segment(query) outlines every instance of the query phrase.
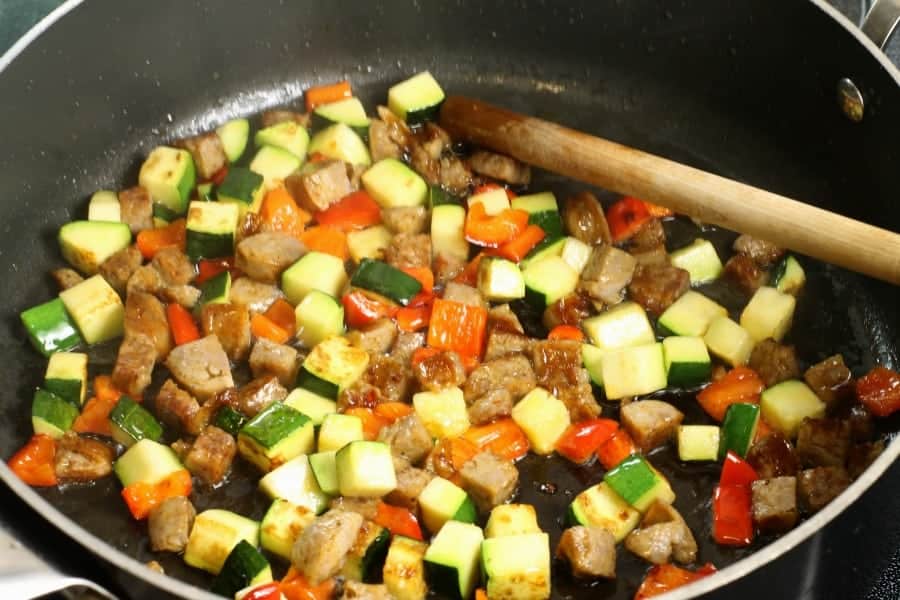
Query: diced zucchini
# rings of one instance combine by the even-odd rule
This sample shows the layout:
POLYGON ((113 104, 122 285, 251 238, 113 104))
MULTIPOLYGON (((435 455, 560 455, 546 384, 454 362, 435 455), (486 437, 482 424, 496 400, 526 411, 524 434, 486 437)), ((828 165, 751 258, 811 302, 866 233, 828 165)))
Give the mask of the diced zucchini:
POLYGON ((638 511, 643 512, 654 502, 658 500, 670 505, 675 499, 675 495, 667 480, 647 462, 643 456, 635 454, 628 457, 604 475, 604 481, 615 492, 638 511))
POLYGON ((265 187, 269 189, 278 185, 286 178, 300 168, 302 164, 302 160, 289 151, 270 145, 260 147, 249 166, 250 170, 257 173, 263 177, 265 187))
POLYGON ((161 439, 163 430, 161 425, 151 413, 127 396, 122 395, 109 414, 109 418, 113 439, 128 448, 143 439, 157 441, 161 439))
POLYGON ((197 301, 197 306, 203 307, 207 304, 225 303, 229 303, 231 284, 231 273, 226 270, 206 280, 199 286, 201 293, 197 301))
MULTIPOLYGON (((208 182, 197 185, 197 199, 201 201, 216 201, 214 186, 213 182, 208 182)), ((163 205, 154 205, 158 207, 163 205)), ((155 213, 154 216, 158 216, 155 213)), ((159 216, 162 217, 161 213, 159 216)))
POLYGON ((294 543, 304 529, 316 519, 316 513, 307 507, 296 505, 283 498, 276 498, 272 503, 261 522, 260 531, 260 542, 263 549, 289 561, 294 543))
POLYGON ((525 297, 525 282, 522 273, 516 264, 508 260, 496 257, 486 257, 480 260, 477 281, 477 287, 485 298, 493 302, 504 302, 525 297))
POLYGON ((242 456, 265 472, 269 471, 300 455, 311 453, 314 447, 314 425, 307 416, 280 402, 274 402, 262 411, 242 427, 237 438, 238 450, 242 456))
MULTIPOLYGON (((152 207, 152 211, 154 227, 164 227, 177 220, 180 216, 168 207, 159 203, 154 203, 152 207)), ((197 186, 198 194, 199 198, 207 201, 211 200, 208 196, 211 192, 212 183, 202 184, 197 186), (204 186, 211 188, 202 195, 201 192, 204 186)))
POLYGON ((214 580, 210 588, 213 593, 232 598, 239 591, 248 586, 272 582, 272 572, 269 563, 256 547, 241 539, 232 549, 224 563, 221 570, 214 580))
POLYGON ((342 305, 333 297, 321 291, 314 289, 308 292, 295 308, 295 314, 297 329, 297 337, 305 347, 311 348, 329 337, 340 335, 344 332, 344 310, 342 305))
POLYGON ((261 478, 259 482, 259 489, 271 499, 282 498, 289 501, 295 505, 304 507, 318 514, 325 510, 328 504, 329 498, 320 488, 312 472, 307 455, 300 455, 276 468, 261 478))
POLYGON ((388 92, 388 107, 396 115, 411 125, 417 125, 436 118, 439 109, 445 98, 445 94, 430 72, 424 71, 410 78, 391 87, 388 92))
POLYGON ((429 209, 433 209, 439 206, 447 205, 462 206, 462 202, 460 198, 449 193, 438 185, 429 185, 429 195, 427 205, 429 209))
POLYGON ((434 392, 419 392, 413 396, 413 405, 416 413, 422 421, 431 436, 435 438, 448 438, 460 435, 468 429, 470 425, 468 417, 467 408, 462 390, 457 387, 453 387, 434 392))
POLYGON ((422 285, 418 280, 397 268, 382 261, 364 259, 360 264, 350 280, 351 285, 379 294, 404 306, 422 290, 422 285))
POLYGON ((536 247, 532 249, 526 257, 520 263, 520 268, 524 270, 532 264, 549 257, 562 257, 562 251, 567 239, 566 237, 555 237, 547 236, 536 247))
POLYGON ((756 342, 769 338, 780 341, 788 330, 790 328, 796 304, 796 298, 792 295, 780 292, 774 288, 764 286, 759 288, 744 309, 740 317, 740 324, 756 342))
POLYGON ((257 547, 259 535, 259 523, 230 511, 219 509, 210 509, 197 514, 184 553, 184 560, 188 565, 205 570, 215 575, 219 574, 233 548, 243 540, 253 548, 257 547))
POLYGON ((722 424, 718 454, 720 460, 724 458, 730 450, 742 457, 745 457, 754 440, 760 416, 760 408, 758 404, 748 403, 736 403, 730 405, 727 410, 722 424))
POLYGON ((494 216, 499 214, 505 210, 510 208, 510 202, 508 197, 504 188, 493 188, 473 195, 468 198, 467 203, 469 210, 476 204, 481 204, 484 208, 486 216, 494 216))
POLYGON ((656 338, 645 311, 641 306, 633 302, 624 302, 594 317, 583 320, 582 325, 593 344, 602 350, 612 350, 655 343, 656 338))
POLYGON ((345 337, 333 337, 325 340, 314 347, 304 362, 298 380, 298 385, 327 398, 336 399, 338 392, 352 385, 365 371, 369 362, 369 354, 363 349, 352 346, 345 337), (313 375, 319 382, 312 382, 305 374, 313 375), (320 382, 327 384, 323 386, 320 382))
POLYGON ((474 524, 448 521, 433 539, 424 557, 425 569, 431 590, 442 596, 463 600, 469 598, 479 578, 481 547, 484 539, 482 530, 474 524))
POLYGON ((120 204, 116 193, 108 190, 99 190, 92 195, 88 206, 88 221, 97 221, 120 222, 121 218, 120 204))
POLYGON ((192 190, 195 186, 196 176, 195 168, 191 154, 187 150, 173 148, 165 146, 159 146, 153 150, 140 168, 139 177, 139 185, 147 190, 154 202, 158 202, 167 206, 178 214, 184 214, 192 190))
POLYGON ((335 459, 339 490, 342 496, 357 497, 381 497, 394 489, 397 483, 390 446, 381 442, 360 440, 351 442, 338 450, 335 459))
POLYGON ((606 353, 603 357, 601 367, 604 389, 608 399, 615 400, 630 396, 639 396, 663 389, 668 385, 662 343, 653 343, 645 345, 623 348, 606 353))
POLYGON ((709 380, 711 372, 711 362, 705 342, 699 337, 673 336, 665 338, 662 342, 663 346, 666 370, 669 384, 674 386, 689 387, 694 386, 709 380))
POLYGON ((667 331, 678 336, 704 336, 711 322, 716 318, 727 316, 727 310, 723 307, 700 293, 693 291, 688 291, 678 299, 659 317, 659 324, 667 331))
POLYGON ((84 353, 64 352, 56 352, 50 356, 44 379, 43 388, 70 402, 77 407, 83 405, 86 396, 88 356, 84 353))
POLYGON ((107 221, 92 221, 73 221, 62 226, 59 231, 58 240, 63 258, 80 272, 91 275, 96 274, 101 263, 115 253, 131 244, 131 232, 128 225, 124 223, 107 221))
POLYGON ((602 350, 595 346, 586 343, 582 345, 582 362, 585 369, 587 370, 592 382, 599 387, 603 387, 602 366, 602 360, 607 351, 602 350))
POLYGON ((336 403, 335 401, 318 395, 303 388, 294 388, 284 401, 284 403, 302 413, 310 418, 314 425, 321 425, 326 415, 337 412, 336 403))
POLYGON ((450 257, 463 261, 467 259, 469 254, 469 246, 464 234, 464 228, 466 213, 465 209, 461 206, 453 204, 445 204, 439 206, 435 206, 432 210, 431 228, 432 246, 434 255, 450 257))
POLYGON ((538 454, 549 454, 553 452, 557 442, 570 424, 569 412, 565 404, 543 388, 536 387, 517 403, 512 410, 512 418, 522 429, 528 438, 532 451, 538 454))
POLYGON ((99 273, 58 294, 67 312, 78 328, 82 339, 89 344, 98 343, 122 336, 124 328, 124 308, 121 298, 99 273))
POLYGON ((306 128, 294 121, 285 121, 263 129, 257 132, 254 139, 257 146, 272 146, 288 151, 301 161, 305 160, 310 139, 306 128))
POLYGON ((590 246, 573 237, 566 237, 562 249, 561 258, 568 264, 580 275, 585 267, 590 257, 592 249, 590 246))
POLYGON ((358 533, 357 538, 346 558, 341 574, 349 580, 371 583, 381 580, 383 567, 390 543, 391 534, 386 528, 366 519, 358 533))
POLYGON ((337 472, 336 461, 336 451, 319 452, 309 456, 309 462, 314 476, 322 492, 330 496, 336 496, 340 494, 337 472))
POLYGON ((20 318, 27 332, 32 346, 46 357, 54 352, 70 350, 80 344, 82 340, 61 299, 56 298, 52 300, 25 310, 20 314, 20 318))
POLYGON ((289 301, 295 305, 299 304, 310 290, 319 290, 334 297, 338 296, 347 282, 347 276, 343 261, 338 257, 328 254, 313 251, 307 253, 281 274, 282 288, 289 301))
POLYGON ((356 132, 350 127, 343 123, 336 123, 316 133, 309 144, 308 150, 309 154, 318 153, 330 158, 340 160, 350 164, 367 166, 371 164, 371 158, 367 146, 356 132))
POLYGON ((340 390, 339 386, 332 382, 328 381, 309 371, 302 366, 299 370, 295 384, 300 388, 304 389, 318 396, 324 397, 327 399, 337 400, 340 390))
POLYGON ((549 256, 538 261, 530 261, 524 269, 523 273, 526 289, 526 299, 535 306, 541 309, 570 294, 576 289, 578 283, 579 275, 561 256, 549 256))
POLYGON ((123 487, 127 487, 135 483, 140 482, 152 485, 165 479, 174 473, 183 470, 184 467, 172 449, 168 446, 149 439, 142 439, 126 450, 114 463, 114 471, 123 487))
POLYGON ((186 251, 190 259, 195 262, 203 258, 213 258, 233 256, 235 239, 240 212, 238 205, 234 203, 192 201, 189 206, 186 224, 186 251))
POLYGON ((720 428, 713 425, 682 425, 678 427, 676 436, 679 459, 683 461, 717 461, 720 439, 720 428))
POLYGON ((238 118, 226 122, 217 129, 216 132, 220 139, 229 162, 233 163, 240 159, 246 147, 249 137, 249 132, 250 128, 248 119, 238 118))
POLYGON ((703 339, 711 353, 730 365, 735 366, 747 364, 755 343, 748 331, 727 317, 722 316, 716 318, 711 322, 703 339))
POLYGON ((528 504, 501 504, 492 509, 485 528, 485 534, 487 538, 522 535, 541 532, 534 507, 528 504))
POLYGON ((38 388, 34 394, 32 403, 31 416, 34 434, 44 434, 56 439, 61 438, 65 432, 69 430, 79 414, 78 408, 70 402, 47 390, 38 388))
POLYGON ((347 244, 351 258, 357 263, 359 263, 365 259, 381 260, 384 256, 384 252, 390 244, 393 236, 389 230, 382 225, 378 225, 356 231, 352 231, 347 234, 347 244))
POLYGON ((477 514, 474 503, 465 491, 453 483, 441 477, 434 477, 419 494, 418 503, 424 525, 433 535, 438 533, 449 520, 474 524, 477 514))
POLYGON ((696 239, 691 244, 672 252, 670 256, 670 261, 673 266, 681 268, 689 272, 691 285, 698 285, 715 280, 721 274, 723 267, 713 244, 707 240, 701 239, 696 239))
POLYGON ((820 418, 824 416, 826 407, 820 398, 804 382, 797 380, 787 380, 763 391, 760 397, 760 406, 762 418, 775 429, 791 439, 795 437, 802 421, 806 418, 820 418))
POLYGON ((358 416, 341 414, 328 414, 324 419, 319 430, 317 448, 318 452, 338 451, 352 441, 364 439, 362 420, 358 416))
POLYGON ((796 296, 805 284, 806 278, 804 270, 797 259, 792 255, 787 255, 775 268, 772 274, 771 285, 775 287, 779 292, 796 296))
POLYGON ((364 141, 368 141, 368 131, 370 123, 362 103, 358 98, 350 97, 316 107, 313 112, 313 128, 317 130, 335 123, 343 123, 352 128, 364 141))
MULTIPOLYGON (((529 212, 529 224, 537 225, 543 229, 547 238, 563 236, 563 227, 556 199, 552 192, 543 192, 534 194, 519 196, 513 199, 511 203, 512 208, 529 212)), ((580 272, 580 269, 573 265, 576 270, 580 272)))
POLYGON ((391 541, 383 569, 383 581, 389 593, 398 600, 424 600, 428 592, 424 569, 424 557, 428 547, 428 543, 397 535, 391 541))
POLYGON ((386 158, 379 161, 363 173, 361 182, 365 189, 382 208, 401 207, 411 207, 423 205, 428 197, 428 185, 417 173, 398 160, 391 158, 386 158))
POLYGON ((231 167, 220 185, 215 188, 215 195, 218 202, 233 203, 237 205, 241 214, 250 211, 255 212, 259 211, 264 193, 264 180, 263 176, 249 169, 241 167, 231 167))
POLYGON ((551 585, 551 564, 549 535, 544 532, 489 538, 484 541, 482 547, 482 561, 487 594, 488 598, 514 598, 522 600, 544 600, 550 597, 551 585))
POLYGON ((569 507, 567 515, 568 522, 573 525, 593 526, 605 528, 614 536, 617 542, 622 541, 637 525, 640 519, 640 513, 633 508, 606 483, 602 482, 587 489, 578 494, 569 507))
POLYGON ((236 437, 240 430, 247 421, 247 417, 240 412, 229 406, 225 405, 218 410, 213 421, 214 425, 236 437))

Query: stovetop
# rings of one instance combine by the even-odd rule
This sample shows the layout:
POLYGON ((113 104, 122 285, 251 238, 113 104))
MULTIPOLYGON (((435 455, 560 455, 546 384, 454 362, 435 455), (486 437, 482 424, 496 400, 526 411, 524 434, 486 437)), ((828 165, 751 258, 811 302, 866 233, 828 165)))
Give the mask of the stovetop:
MULTIPOLYGON (((735 600, 758 599, 762 591, 767 600, 900 600, 900 519, 896 519, 900 493, 900 464, 895 464, 866 494, 825 529, 761 571, 753 573, 708 598, 735 600)), ((0 524, 20 540, 27 540, 28 547, 52 566, 64 572, 94 580, 125 597, 143 598, 160 597, 149 590, 137 591, 135 584, 63 536, 37 515, 4 485, 0 484, 0 524)), ((61 3, 60 0, 0 0, 0 53, 8 47, 34 23, 61 3)), ((865 0, 832 0, 833 4, 857 23, 870 3, 865 0)), ((886 52, 896 64, 900 64, 900 35, 896 35, 886 52)), ((86 598, 69 594, 52 598, 86 598)))

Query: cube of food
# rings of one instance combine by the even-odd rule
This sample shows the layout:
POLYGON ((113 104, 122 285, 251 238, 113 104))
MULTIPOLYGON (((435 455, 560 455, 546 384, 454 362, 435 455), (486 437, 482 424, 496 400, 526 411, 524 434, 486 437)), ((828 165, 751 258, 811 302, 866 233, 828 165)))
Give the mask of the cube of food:
POLYGON ((769 479, 761 479, 753 482, 751 486, 752 496, 752 510, 753 522, 762 531, 782 532, 791 529, 796 523, 799 517, 797 506, 797 479, 791 475, 769 479))

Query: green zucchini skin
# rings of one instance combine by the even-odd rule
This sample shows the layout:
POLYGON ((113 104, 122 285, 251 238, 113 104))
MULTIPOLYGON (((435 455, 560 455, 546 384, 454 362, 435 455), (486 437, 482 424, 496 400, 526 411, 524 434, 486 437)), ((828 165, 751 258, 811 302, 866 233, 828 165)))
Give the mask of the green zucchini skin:
POLYGON ((255 580, 264 578, 265 571, 269 571, 269 579, 271 579, 271 568, 265 557, 253 546, 246 541, 241 539, 229 554, 220 572, 212 583, 211 589, 213 593, 232 598, 236 592, 252 584, 255 580))
POLYGON ((365 258, 361 263, 351 279, 351 285, 377 293, 405 306, 422 288, 421 283, 409 275, 384 262, 365 258))
POLYGON ((59 297, 26 310, 20 314, 20 319, 28 333, 29 339, 33 347, 46 357, 55 352, 70 350, 82 344, 82 339, 59 297))

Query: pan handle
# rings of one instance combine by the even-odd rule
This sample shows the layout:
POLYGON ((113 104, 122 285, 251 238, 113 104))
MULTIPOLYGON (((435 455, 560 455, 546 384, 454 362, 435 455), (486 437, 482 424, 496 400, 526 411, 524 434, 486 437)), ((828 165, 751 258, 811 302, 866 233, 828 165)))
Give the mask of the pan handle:
POLYGON ((885 48, 900 20, 900 0, 875 0, 865 17, 861 26, 862 31, 877 45, 882 49, 885 48))

